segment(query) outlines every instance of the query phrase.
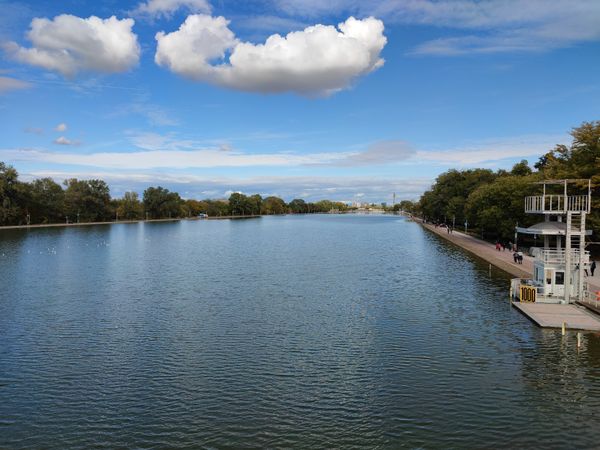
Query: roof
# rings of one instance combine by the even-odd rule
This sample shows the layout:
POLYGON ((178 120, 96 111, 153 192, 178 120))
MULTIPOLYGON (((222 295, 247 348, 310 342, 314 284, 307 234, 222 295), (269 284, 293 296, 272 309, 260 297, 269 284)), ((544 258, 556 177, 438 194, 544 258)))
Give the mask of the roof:
MULTIPOLYGON (((517 227, 517 230, 519 233, 535 235, 565 235, 567 227, 565 222, 556 222, 544 221, 546 222, 541 222, 526 228, 522 227, 517 227)), ((586 235, 591 235, 593 231, 589 230, 586 230, 586 235)))

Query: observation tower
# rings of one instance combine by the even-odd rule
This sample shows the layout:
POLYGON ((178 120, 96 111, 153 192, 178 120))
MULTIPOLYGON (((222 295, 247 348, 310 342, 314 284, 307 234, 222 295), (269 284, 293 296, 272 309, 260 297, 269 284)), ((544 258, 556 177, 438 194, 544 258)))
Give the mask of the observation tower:
POLYGON ((529 227, 516 227, 516 233, 532 235, 543 238, 543 248, 532 248, 532 256, 534 256, 534 268, 531 280, 518 278, 511 280, 511 296, 522 302, 529 302, 561 304, 569 304, 589 298, 589 292, 585 277, 589 273, 590 255, 585 249, 585 238, 592 232, 585 229, 586 216, 591 211, 591 180, 565 179, 563 180, 547 180, 535 183, 542 187, 542 195, 525 197, 525 213, 543 215, 543 221, 529 227), (581 194, 582 190, 587 190, 587 194, 581 194))

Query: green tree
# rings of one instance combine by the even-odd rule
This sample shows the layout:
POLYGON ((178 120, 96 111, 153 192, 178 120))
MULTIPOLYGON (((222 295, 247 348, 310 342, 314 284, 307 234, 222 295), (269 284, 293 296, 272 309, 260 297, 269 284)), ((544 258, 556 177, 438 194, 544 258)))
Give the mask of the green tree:
POLYGON ((251 204, 249 198, 245 195, 241 193, 235 192, 230 195, 229 200, 229 204, 230 214, 236 216, 247 215, 251 214, 251 204))
POLYGON ((60 185, 50 178, 41 178, 29 183, 29 202, 27 208, 30 215, 31 223, 55 223, 64 221, 65 199, 65 193, 60 185))
POLYGON ((305 213, 309 212, 308 209, 306 202, 302 199, 293 199, 288 205, 289 209, 291 213, 305 213))
POLYGON ((248 214, 255 215, 259 215, 261 210, 263 200, 261 196, 259 194, 255 194, 247 198, 247 200, 248 214))
POLYGON ((69 217, 69 222, 91 222, 111 220, 113 216, 109 188, 106 182, 97 179, 87 180, 68 179, 63 183, 66 187, 64 196, 65 208, 65 216, 69 217))
POLYGON ((493 238, 507 240, 513 237, 516 224, 530 225, 540 218, 525 214, 523 204, 525 197, 534 194, 536 187, 533 183, 539 179, 539 175, 534 174, 529 176, 512 176, 500 177, 492 183, 481 185, 469 195, 465 207, 466 217, 471 227, 479 229, 484 234, 493 238))
POLYGON ((212 200, 208 199, 200 202, 202 205, 202 212, 206 213, 209 217, 225 216, 230 214, 229 205, 226 200, 212 200))
POLYGON ((192 199, 185 199, 182 205, 183 216, 188 217, 196 217, 202 213, 206 213, 206 204, 200 201, 192 199))
POLYGON ((124 220, 137 220, 143 218, 144 208, 142 204, 139 199, 137 192, 125 192, 122 199, 117 200, 117 205, 116 212, 119 219, 124 220))
POLYGON ((430 190, 423 194, 419 203, 419 207, 426 218, 433 221, 442 221, 451 222, 454 218, 457 223, 462 223, 465 218, 464 208, 468 197, 477 187, 493 182, 497 175, 490 170, 486 169, 473 169, 461 171, 453 169, 438 176, 435 183, 430 190))
POLYGON ((23 223, 25 219, 26 214, 22 207, 23 192, 23 188, 18 180, 18 172, 12 166, 8 166, 4 163, 0 162, 0 225, 14 225, 23 223))
POLYGON ((527 160, 521 160, 520 162, 515 164, 512 169, 511 171, 511 175, 518 176, 526 176, 531 174, 532 172, 531 168, 530 168, 527 160))
POLYGON ((281 198, 273 196, 269 196, 263 200, 261 208, 261 214, 270 215, 285 214, 287 211, 287 207, 285 203, 281 198))
POLYGON ((165 188, 160 186, 156 187, 150 187, 145 190, 143 194, 143 203, 145 211, 150 219, 175 218, 182 216, 182 206, 183 202, 178 193, 172 192, 165 188))

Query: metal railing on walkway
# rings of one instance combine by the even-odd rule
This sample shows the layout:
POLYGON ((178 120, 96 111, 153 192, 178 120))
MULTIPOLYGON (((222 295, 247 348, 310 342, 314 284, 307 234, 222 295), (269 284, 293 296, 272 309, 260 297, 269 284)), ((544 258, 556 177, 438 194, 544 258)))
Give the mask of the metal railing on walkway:
POLYGON ((525 198, 525 212, 530 213, 565 213, 569 211, 572 212, 584 212, 589 213, 590 211, 589 196, 585 195, 566 196, 564 195, 540 195, 538 196, 529 196, 525 198))

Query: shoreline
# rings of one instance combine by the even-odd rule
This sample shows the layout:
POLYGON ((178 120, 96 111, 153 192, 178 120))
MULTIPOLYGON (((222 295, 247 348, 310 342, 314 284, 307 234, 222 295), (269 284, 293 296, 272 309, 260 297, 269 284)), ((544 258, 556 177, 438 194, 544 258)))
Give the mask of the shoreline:
POLYGON ((195 217, 191 218, 175 218, 155 219, 143 220, 145 219, 133 220, 122 220, 116 221, 94 222, 72 223, 33 224, 31 225, 16 225, 0 226, 0 231, 5 230, 28 229, 48 228, 67 227, 77 227, 103 225, 128 224, 160 222, 196 221, 211 220, 233 220, 259 218, 263 215, 248 215, 246 216, 218 216, 202 218, 195 217))
MULTIPOLYGON (((531 278, 534 270, 534 258, 528 255, 524 254, 522 264, 514 263, 511 250, 497 251, 493 245, 485 241, 458 231, 448 234, 445 228, 437 228, 431 224, 425 224, 419 219, 413 218, 414 221, 430 232, 442 238, 502 271, 515 278, 531 278)), ((600 291, 600 273, 596 273, 594 277, 590 276, 585 279, 592 291, 600 291)))
POLYGON ((533 259, 527 255, 524 255, 523 265, 512 262, 512 252, 508 250, 506 251, 498 251, 489 243, 458 231, 454 231, 449 235, 446 228, 440 228, 430 224, 425 224, 419 219, 413 218, 413 220, 419 224, 425 229, 490 264, 513 277, 520 278, 529 278, 533 270, 533 259))

